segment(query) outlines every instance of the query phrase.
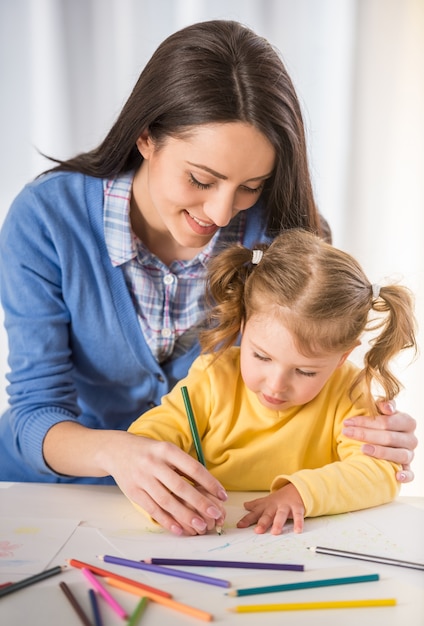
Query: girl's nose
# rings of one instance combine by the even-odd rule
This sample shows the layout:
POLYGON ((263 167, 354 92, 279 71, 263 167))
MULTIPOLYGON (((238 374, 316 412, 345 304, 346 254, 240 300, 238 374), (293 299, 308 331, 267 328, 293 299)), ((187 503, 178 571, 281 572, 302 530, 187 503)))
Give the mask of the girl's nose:
POLYGON ((276 372, 271 376, 267 379, 267 385, 270 391, 271 392, 276 395, 280 394, 284 392, 288 389, 289 385, 289 377, 286 373, 282 372, 276 372))

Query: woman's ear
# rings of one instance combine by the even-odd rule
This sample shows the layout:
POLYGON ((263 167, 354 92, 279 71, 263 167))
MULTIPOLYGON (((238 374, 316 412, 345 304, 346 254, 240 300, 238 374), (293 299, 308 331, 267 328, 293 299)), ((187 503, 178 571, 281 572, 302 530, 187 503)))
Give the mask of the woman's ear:
POLYGON ((142 157, 146 160, 150 158, 153 152, 155 147, 150 135, 149 134, 148 130, 145 130, 139 137, 136 142, 137 147, 142 157))

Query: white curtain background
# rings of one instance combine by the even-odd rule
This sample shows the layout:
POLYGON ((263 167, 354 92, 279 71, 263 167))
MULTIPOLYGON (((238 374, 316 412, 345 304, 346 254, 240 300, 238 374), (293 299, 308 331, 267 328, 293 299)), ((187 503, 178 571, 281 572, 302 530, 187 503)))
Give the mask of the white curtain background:
MULTIPOLYGON (((321 210, 331 224, 335 244, 357 256, 373 283, 398 278, 414 290, 419 324, 424 318, 424 0, 213 0, 12 0, 0 0, 0 223, 21 187, 50 164, 36 151, 63 158, 95 146, 109 129, 148 58, 168 34, 190 23, 216 18, 240 20, 270 40, 281 52, 295 84, 304 110, 315 193, 321 210)), ((424 380, 424 360, 420 356, 411 365, 410 358, 400 359, 396 369, 405 386, 397 405, 417 418, 420 443, 414 464, 416 480, 402 489, 404 495, 424 495, 424 425, 420 387, 424 380)), ((0 409, 6 407, 7 338, 2 327, 0 331, 0 409)), ((422 345, 422 328, 418 338, 422 345)))

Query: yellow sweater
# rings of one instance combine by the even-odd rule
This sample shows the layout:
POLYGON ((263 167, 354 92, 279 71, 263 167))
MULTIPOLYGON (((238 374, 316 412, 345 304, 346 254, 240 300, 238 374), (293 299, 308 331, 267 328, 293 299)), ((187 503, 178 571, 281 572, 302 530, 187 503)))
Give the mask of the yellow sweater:
POLYGON ((180 387, 187 385, 200 436, 207 469, 230 491, 262 491, 275 490, 290 482, 298 489, 305 506, 305 516, 315 516, 345 512, 379 505, 395 499, 399 488, 395 476, 398 465, 368 457, 360 451, 361 443, 344 437, 341 432, 344 418, 368 413, 363 396, 354 403, 349 399, 348 390, 358 368, 348 361, 336 371, 317 397, 306 405, 294 407, 285 411, 274 411, 263 406, 256 397, 245 385, 240 375, 239 348, 234 346, 213 363, 210 356, 200 356, 193 364, 186 378, 162 399, 162 404, 144 414, 130 426, 129 432, 154 439, 172 442, 195 457, 192 439, 180 387))

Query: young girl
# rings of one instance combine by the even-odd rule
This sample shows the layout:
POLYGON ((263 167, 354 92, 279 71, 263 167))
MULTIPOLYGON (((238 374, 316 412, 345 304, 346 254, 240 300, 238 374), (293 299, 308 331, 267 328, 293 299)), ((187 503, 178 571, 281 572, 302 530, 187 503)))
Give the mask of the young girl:
POLYGON ((371 284, 355 259, 303 230, 290 230, 277 237, 269 247, 262 245, 253 251, 236 245, 222 252, 209 263, 208 296, 215 305, 211 313, 211 327, 202 333, 202 346, 206 354, 196 360, 185 380, 163 399, 162 405, 140 417, 128 430, 138 435, 173 442, 192 454, 192 440, 180 388, 187 385, 200 435, 207 468, 228 490, 270 490, 270 495, 245 503, 248 512, 238 525, 243 528, 256 523, 255 532, 279 534, 288 518, 292 518, 295 532, 302 532, 304 517, 339 513, 378 505, 392 500, 398 492, 395 464, 364 456, 358 443, 343 436, 343 421, 351 415, 368 415, 376 412, 373 391, 391 401, 399 392, 400 384, 389 367, 390 360, 402 350, 416 346, 411 295, 405 287, 397 285, 379 286, 371 284), (346 359, 366 331, 378 332, 364 358, 364 366, 361 370, 346 359), (241 348, 233 346, 241 330, 241 348))

